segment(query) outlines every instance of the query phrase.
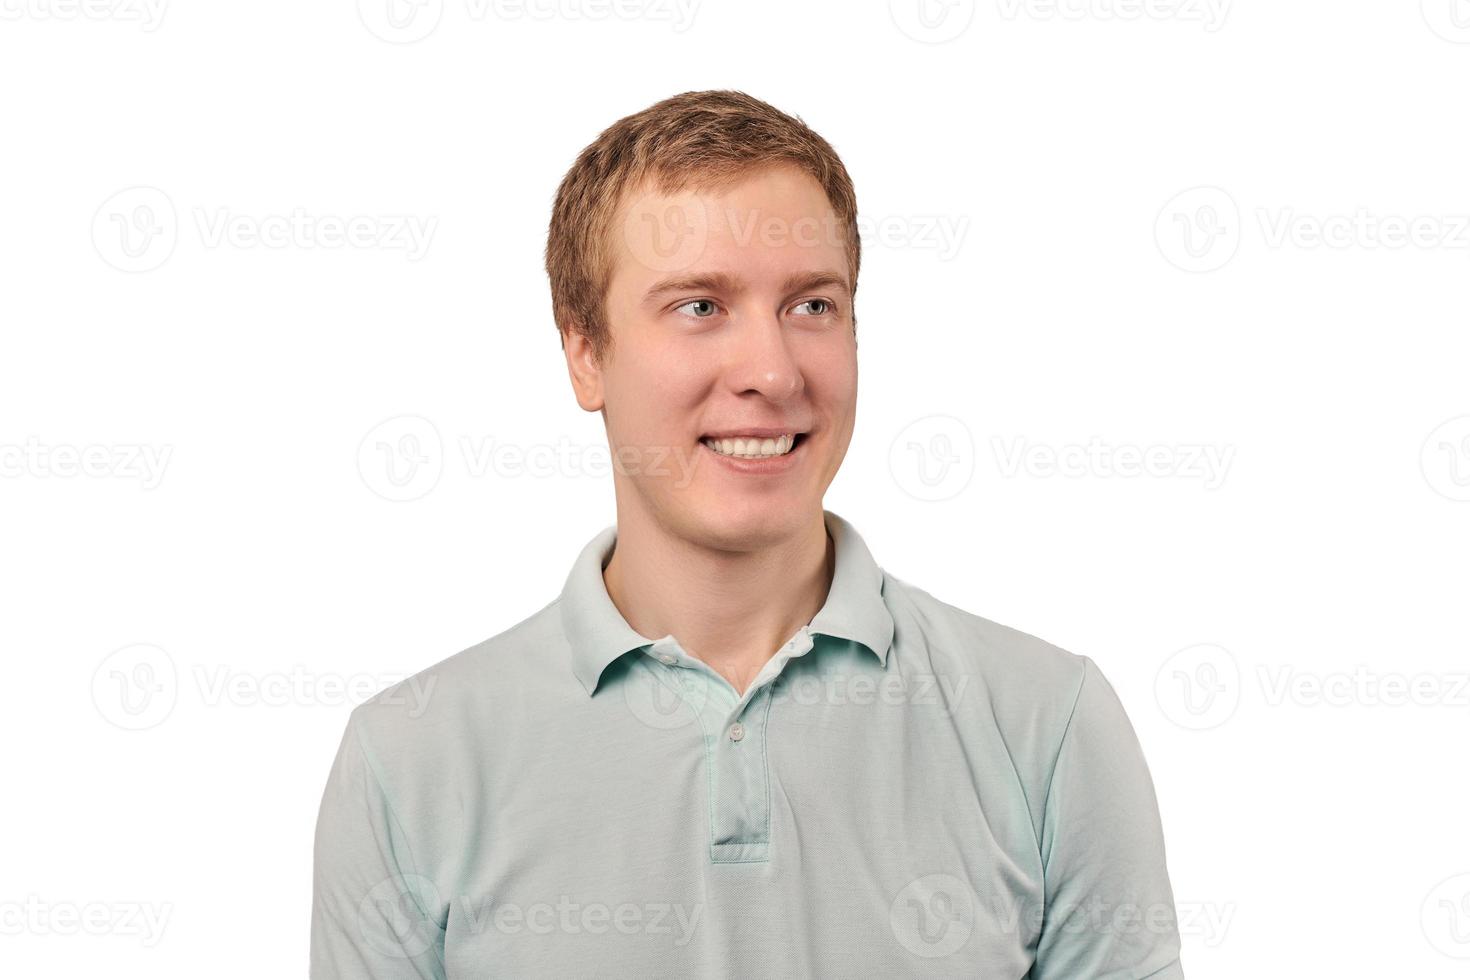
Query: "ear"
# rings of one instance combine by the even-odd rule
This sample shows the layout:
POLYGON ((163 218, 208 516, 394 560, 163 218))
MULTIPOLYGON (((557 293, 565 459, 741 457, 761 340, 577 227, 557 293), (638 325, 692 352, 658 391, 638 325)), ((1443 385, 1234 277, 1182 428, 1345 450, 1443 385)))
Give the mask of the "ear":
POLYGON ((584 411, 593 412, 602 410, 604 403, 604 393, 602 366, 595 361, 591 344, 581 329, 572 329, 563 334, 563 345, 570 379, 579 405, 584 411))

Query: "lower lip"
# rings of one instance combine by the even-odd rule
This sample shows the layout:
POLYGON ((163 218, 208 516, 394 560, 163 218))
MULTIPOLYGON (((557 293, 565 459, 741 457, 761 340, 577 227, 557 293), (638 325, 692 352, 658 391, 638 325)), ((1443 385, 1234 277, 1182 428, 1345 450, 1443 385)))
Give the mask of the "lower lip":
POLYGON ((803 435, 791 451, 779 456, 752 458, 723 455, 713 450, 701 440, 698 444, 705 452, 727 468, 739 473, 753 475, 766 475, 783 473, 793 467, 803 455, 810 435, 803 435))

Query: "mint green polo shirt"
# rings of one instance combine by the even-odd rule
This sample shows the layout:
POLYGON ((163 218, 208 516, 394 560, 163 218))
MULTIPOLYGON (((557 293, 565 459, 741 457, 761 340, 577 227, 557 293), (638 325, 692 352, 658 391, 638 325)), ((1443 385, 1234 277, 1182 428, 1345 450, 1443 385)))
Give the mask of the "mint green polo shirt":
POLYGON ((617 539, 615 526, 596 534, 575 560, 560 596, 520 624, 388 688, 352 711, 330 772, 316 825, 310 963, 312 978, 849 977, 981 977, 995 979, 1182 978, 1177 925, 1154 789, 1136 736, 1114 691, 1092 661, 957 608, 881 570, 851 523, 824 510, 835 553, 834 579, 822 609, 781 647, 742 694, 672 637, 645 638, 630 627, 609 598, 601 575, 617 539))

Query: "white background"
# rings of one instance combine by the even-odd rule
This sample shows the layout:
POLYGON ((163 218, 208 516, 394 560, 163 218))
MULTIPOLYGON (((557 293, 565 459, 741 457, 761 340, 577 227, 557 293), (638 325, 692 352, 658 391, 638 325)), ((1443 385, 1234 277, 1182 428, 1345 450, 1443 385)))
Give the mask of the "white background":
POLYGON ((554 187, 579 150, 615 119, 689 88, 740 88, 802 118, 833 142, 853 175, 867 232, 858 294, 861 388, 858 430, 826 505, 854 522, 884 568, 945 600, 1095 658, 1129 709, 1158 787, 1189 977, 1463 977, 1470 968, 1470 792, 1466 780, 1470 506, 1469 5, 1465 0, 1225 3, 1221 0, 975 0, 842 4, 636 0, 610 8, 431 0, 394 28, 384 4, 0 0, 0 325, 0 593, 5 625, 0 971, 10 977, 284 977, 306 973, 313 820, 349 708, 373 692, 510 626, 554 598, 577 551, 614 513, 600 419, 576 408, 553 326, 541 255, 554 187), (354 219, 355 241, 333 244, 332 229, 354 219))

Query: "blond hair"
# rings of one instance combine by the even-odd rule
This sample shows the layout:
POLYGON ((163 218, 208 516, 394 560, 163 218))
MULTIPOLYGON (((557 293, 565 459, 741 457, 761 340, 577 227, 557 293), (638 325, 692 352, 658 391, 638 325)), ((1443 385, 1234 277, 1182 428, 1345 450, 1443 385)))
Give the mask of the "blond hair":
POLYGON ((851 293, 856 292, 860 255, 855 193, 845 166, 828 142, 799 119, 739 90, 708 90, 677 94, 612 124, 580 153, 559 185, 554 202, 545 253, 555 322, 563 344, 571 330, 585 335, 598 362, 612 347, 603 304, 612 273, 610 231, 624 194, 650 180, 661 194, 723 187, 752 171, 776 164, 791 164, 813 177, 823 189, 845 239, 851 293))

